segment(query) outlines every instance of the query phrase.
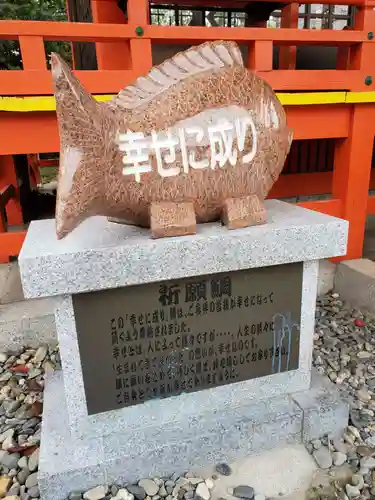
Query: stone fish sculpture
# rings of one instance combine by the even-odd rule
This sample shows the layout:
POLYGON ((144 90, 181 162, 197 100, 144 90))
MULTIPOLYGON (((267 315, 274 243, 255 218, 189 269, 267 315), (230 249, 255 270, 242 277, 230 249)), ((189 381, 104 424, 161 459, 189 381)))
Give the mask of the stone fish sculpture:
POLYGON ((61 146, 56 212, 56 233, 60 240, 88 217, 96 215, 108 216, 109 220, 150 228, 154 238, 196 233, 196 224, 221 220, 230 229, 266 223, 264 199, 281 172, 291 144, 292 135, 286 124, 285 112, 270 86, 244 67, 240 50, 235 42, 215 41, 192 47, 151 69, 147 76, 140 77, 110 101, 98 102, 85 90, 64 61, 55 53, 51 59, 61 146))

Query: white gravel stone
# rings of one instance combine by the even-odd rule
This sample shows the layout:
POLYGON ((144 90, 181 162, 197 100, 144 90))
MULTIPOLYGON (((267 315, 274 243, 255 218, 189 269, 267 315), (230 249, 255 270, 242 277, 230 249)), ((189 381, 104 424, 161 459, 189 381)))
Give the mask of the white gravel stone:
POLYGON ((311 441, 311 443, 314 449, 317 450, 321 448, 322 446, 321 440, 318 439, 316 440, 311 441))
POLYGON ((317 450, 313 451, 313 456, 315 460, 319 467, 323 469, 327 469, 331 467, 332 465, 332 458, 330 453, 327 447, 324 446, 317 450))
POLYGON ((134 495, 133 495, 125 489, 119 489, 119 490, 114 498, 116 500, 134 500, 134 495))
MULTIPOLYGON (((30 472, 28 468, 26 467, 22 469, 21 469, 18 474, 17 477, 18 480, 21 485, 25 484, 27 480, 30 475, 30 472)), ((35 478, 33 477, 30 481, 31 486, 28 487, 32 487, 32 482, 33 482, 35 478)))
POLYGON ((44 364, 43 366, 45 373, 51 373, 55 371, 55 367, 54 365, 51 361, 47 360, 44 364))
POLYGON ((364 476, 368 474, 369 474, 370 470, 368 468, 362 467, 361 467, 358 472, 359 475, 364 476))
POLYGON ((254 500, 266 500, 266 499, 265 495, 264 495, 260 493, 259 493, 254 496, 254 500))
POLYGON ((347 459, 347 455, 343 453, 339 452, 336 452, 332 453, 332 459, 333 463, 335 466, 339 466, 343 465, 346 461, 347 459))
POLYGON ((365 440, 366 445, 368 445, 370 447, 375 448, 375 434, 374 436, 370 436, 367 438, 365 440))
POLYGON ((364 479, 362 475, 358 474, 354 474, 351 479, 352 485, 356 486, 358 489, 362 490, 364 486, 364 479))
POLYGON ((210 478, 206 479, 205 482, 206 486, 210 489, 213 489, 214 487, 214 481, 210 478))
POLYGON ((38 468, 39 460, 39 448, 38 448, 30 455, 28 463, 28 467, 31 472, 33 472, 38 468))
POLYGON ((9 437, 13 437, 14 433, 14 429, 11 428, 3 432, 0 436, 0 442, 2 443, 9 437))
POLYGON ((375 458, 373 457, 363 457, 360 461, 361 468, 362 467, 367 468, 371 470, 375 468, 375 458))
POLYGON ((83 496, 84 500, 100 500, 104 499, 107 493, 108 489, 106 486, 101 485, 86 492, 85 492, 83 496))
POLYGON ((360 401, 364 402, 367 402, 371 400, 371 396, 368 391, 364 389, 361 389, 357 391, 357 397, 360 401))
POLYGON ((144 489, 147 495, 152 496, 156 495, 159 491, 159 487, 153 480, 149 479, 143 479, 139 481, 138 485, 144 489))
POLYGON ((158 493, 159 496, 163 497, 167 497, 168 494, 166 490, 164 485, 162 485, 159 490, 158 493))
POLYGON ((354 445, 355 439, 356 438, 352 435, 347 433, 344 433, 343 437, 345 442, 349 444, 350 445, 354 445))
POLYGON ((4 372, 0 377, 0 382, 4 382, 8 381, 12 377, 12 373, 10 372, 4 372))
POLYGON ((354 435, 356 439, 361 439, 360 433, 359 432, 357 428, 353 426, 348 426, 347 429, 350 433, 354 435))
POLYGON ((337 385, 341 385, 347 377, 345 373, 344 372, 340 372, 337 376, 335 382, 337 385))
POLYGON ((20 459, 20 455, 17 453, 13 453, 11 454, 2 450, 1 449, 0 458, 0 462, 1 464, 9 469, 12 469, 17 467, 18 460, 20 459))
POLYGON ((14 483, 16 484, 13 484, 7 493, 7 499, 8 497, 8 496, 17 495, 20 493, 20 485, 18 483, 14 483))
POLYGON ((346 454, 347 452, 347 446, 343 441, 336 438, 333 441, 333 445, 336 451, 342 453, 342 454, 346 454))
MULTIPOLYGON (((9 449, 14 447, 16 443, 15 442, 12 435, 10 435, 3 441, 2 445, 2 449, 8 451, 6 450, 10 450, 9 449)), ((14 429, 12 429, 13 431, 14 433, 14 429)))
POLYGON ((361 351, 357 353, 357 357, 363 360, 366 360, 373 357, 372 353, 365 351, 361 351))
POLYGON ((45 358, 47 354, 48 350, 47 346, 42 346, 38 348, 34 357, 35 364, 36 363, 41 363, 45 358))
POLYGON ((196 495, 200 496, 203 500, 209 500, 210 498, 210 493, 208 488, 206 484, 203 482, 204 483, 199 483, 196 490, 196 495))
POLYGON ((25 481, 26 488, 32 488, 32 487, 37 485, 38 483, 37 478, 37 474, 35 471, 34 473, 29 475, 26 480, 26 483, 25 481))
POLYGON ((359 496, 360 495, 360 491, 358 487, 350 485, 351 484, 346 484, 345 489, 347 494, 349 498, 354 498, 359 496))

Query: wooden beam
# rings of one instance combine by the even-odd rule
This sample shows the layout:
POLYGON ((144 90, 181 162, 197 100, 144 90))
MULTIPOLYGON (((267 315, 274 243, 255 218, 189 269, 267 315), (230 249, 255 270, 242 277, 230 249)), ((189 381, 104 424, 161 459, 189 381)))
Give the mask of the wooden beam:
MULTIPOLYGON (((198 7, 202 6, 207 7, 240 8, 244 7, 249 1, 249 0, 201 0, 152 0, 152 4, 167 5, 176 5, 189 7, 198 7)), ((365 2, 362 0, 327 0, 324 4, 333 5, 355 5, 359 6, 364 5, 365 2)), ((315 4, 317 0, 304 0, 303 4, 315 4)), ((374 0, 367 0, 370 7, 375 7, 375 3, 374 0)), ((254 1, 261 1, 272 2, 275 0, 251 0, 254 1)), ((288 0, 283 3, 294 3, 293 0, 288 0)))
POLYGON ((318 106, 286 106, 288 124, 293 131, 293 136, 295 140, 312 139, 319 139, 347 137, 349 133, 350 115, 350 106, 344 105, 333 105, 328 107, 322 105, 318 106))
POLYGON ((286 91, 291 90, 308 92, 309 91, 316 91, 320 90, 324 91, 333 90, 331 91, 343 90, 364 91, 370 89, 365 83, 366 74, 362 71, 356 70, 349 71, 331 70, 275 70, 270 72, 256 71, 257 74, 268 82, 275 91, 286 91))
POLYGON ((289 45, 316 44, 338 46, 344 44, 351 44, 363 42, 370 43, 367 38, 367 34, 363 31, 346 30, 342 31, 333 30, 293 29, 282 29, 231 27, 210 27, 208 30, 207 27, 177 26, 166 26, 150 25, 144 27, 144 37, 146 37, 161 41, 171 39, 177 42, 183 42, 194 41, 195 44, 202 40, 235 40, 239 42, 260 41, 271 40, 276 45, 289 45))
POLYGON ((330 200, 311 201, 307 202, 297 203, 298 206, 312 210, 329 215, 336 217, 341 217, 341 201, 337 199, 332 199, 330 200))
MULTIPOLYGON (((144 25, 142 38, 150 38, 163 41, 169 39, 177 41, 184 41, 215 40, 219 39, 243 41, 245 42, 271 40, 277 45, 282 44, 317 44, 337 46, 344 44, 367 43, 373 43, 368 39, 366 31, 350 30, 339 31, 335 30, 289 29, 280 29, 232 27, 213 27, 173 26, 144 25)), ((21 36, 42 36, 44 40, 99 42, 112 42, 136 37, 135 24, 85 23, 77 23, 46 21, 30 21, 0 20, 0 39, 17 39, 21 36)))
MULTIPOLYGON (((0 86, 0 95, 50 95, 54 92, 52 81, 51 73, 48 71, 1 71, 0 86)), ((135 76, 133 72, 129 70, 103 70, 99 71, 78 71, 74 72, 79 80, 89 92, 101 94, 104 93, 118 93, 124 86, 129 84, 134 80, 135 76)))
POLYGON ((20 232, 10 232, 0 233, 0 263, 5 263, 9 262, 9 258, 13 256, 18 256, 21 250, 24 240, 26 236, 26 231, 22 231, 20 232))
MULTIPOLYGON (((12 113, 6 112, 0 113, 0 154, 27 154, 31 152, 47 152, 59 150, 59 139, 55 112, 50 111, 43 112, 23 113, 12 113)), ((338 105, 322 106, 286 106, 288 124, 293 131, 295 140, 304 139, 344 138, 348 136, 351 106, 345 105, 338 105)))
POLYGON ((317 172, 319 173, 297 174, 289 174, 281 175, 271 190, 268 198, 287 198, 297 196, 304 196, 331 193, 332 185, 332 172, 317 172))
POLYGON ((332 187, 332 196, 341 200, 342 204, 342 210, 341 217, 350 221, 347 256, 351 259, 360 258, 362 255, 369 188, 370 184, 372 157, 373 152, 375 108, 368 104, 354 105, 351 115, 349 136, 344 140, 336 142, 334 165, 334 173, 332 187))
POLYGON ((0 189, 0 233, 8 231, 7 230, 8 223, 6 213, 6 206, 10 200, 16 200, 17 196, 16 189, 14 185, 10 184, 0 189))

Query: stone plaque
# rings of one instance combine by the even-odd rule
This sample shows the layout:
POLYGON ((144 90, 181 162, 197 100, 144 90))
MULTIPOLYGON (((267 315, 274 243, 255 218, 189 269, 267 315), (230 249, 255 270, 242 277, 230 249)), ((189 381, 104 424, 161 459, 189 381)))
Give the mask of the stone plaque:
POLYGON ((151 399, 172 396, 286 371, 298 369, 303 263, 297 263, 232 272, 75 295, 73 301, 88 411, 93 414, 141 403, 151 399))

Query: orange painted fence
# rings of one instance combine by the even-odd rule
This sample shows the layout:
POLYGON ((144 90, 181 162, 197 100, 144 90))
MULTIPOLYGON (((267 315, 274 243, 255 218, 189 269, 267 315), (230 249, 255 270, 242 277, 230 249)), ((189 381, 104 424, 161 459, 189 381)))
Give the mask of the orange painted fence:
MULTIPOLYGON (((52 40, 96 42, 98 71, 77 71, 77 75, 90 92, 98 94, 116 93, 136 77, 147 72, 152 65, 152 44, 182 43, 189 45, 208 40, 223 39, 234 40, 248 47, 248 67, 254 70, 278 92, 335 91, 370 92, 375 90, 375 3, 363 0, 325 1, 329 4, 358 5, 354 30, 301 30, 294 27, 296 19, 292 2, 284 9, 281 29, 254 28, 228 28, 149 25, 147 0, 128 0, 128 23, 124 22, 114 0, 92 0, 94 24, 21 21, 0 21, 0 39, 19 39, 24 70, 0 71, 0 96, 39 96, 52 94, 51 76, 47 68, 44 41, 52 40), (336 70, 295 70, 295 48, 302 44, 340 47, 336 70), (280 45, 280 69, 272 69, 272 53, 274 45, 280 45)), ((286 106, 288 121, 296 140, 313 139, 331 139, 335 141, 333 152, 333 172, 322 172, 282 175, 270 196, 277 197, 331 193, 331 199, 301 203, 306 207, 350 220, 350 228, 347 258, 361 257, 366 215, 375 212, 375 197, 369 196, 369 187, 375 188, 375 178, 371 178, 371 167, 375 129, 375 102, 350 104, 304 105, 286 106)), ((55 113, 38 111, 25 113, 0 112, 0 189, 6 185, 15 183, 15 174, 10 165, 11 155, 59 151, 59 143, 55 113)), ((1 232, 0 237, 0 261, 6 261, 10 255, 18 254, 25 233, 1 232)), ((8 224, 20 224, 20 215, 12 199, 7 206, 8 224)), ((308 163, 311 157, 306 153, 304 161, 308 163)))

